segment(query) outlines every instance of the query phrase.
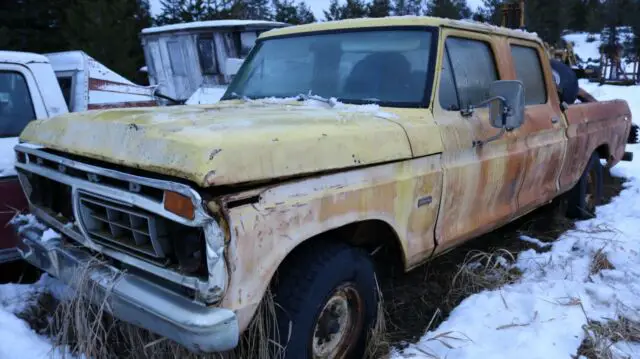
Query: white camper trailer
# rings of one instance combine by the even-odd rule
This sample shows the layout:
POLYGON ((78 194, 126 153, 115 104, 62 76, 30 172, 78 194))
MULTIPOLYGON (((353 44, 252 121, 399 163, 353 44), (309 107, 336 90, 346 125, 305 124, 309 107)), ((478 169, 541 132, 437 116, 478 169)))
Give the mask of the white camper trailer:
POLYGON ((267 21, 243 20, 214 20, 208 21, 185 23, 154 27, 143 29, 141 33, 141 39, 146 61, 150 85, 157 85, 159 93, 179 101, 185 101, 194 94, 197 90, 225 86, 230 82, 231 76, 225 76, 228 59, 241 59, 245 57, 254 45, 259 34, 274 28, 285 27, 289 24, 267 21))

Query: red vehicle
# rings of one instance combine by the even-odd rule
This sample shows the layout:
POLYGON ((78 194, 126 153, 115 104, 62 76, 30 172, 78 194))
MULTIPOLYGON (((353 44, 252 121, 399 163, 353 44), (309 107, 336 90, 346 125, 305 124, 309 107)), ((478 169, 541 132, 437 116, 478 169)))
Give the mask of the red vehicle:
POLYGON ((152 106, 157 105, 154 89, 137 85, 120 76, 81 51, 62 52, 43 55, 22 52, 0 51, 0 263, 7 263, 21 258, 15 248, 18 240, 12 228, 7 224, 17 212, 27 209, 27 202, 18 181, 14 167, 15 154, 13 148, 18 142, 18 137, 24 128, 30 121, 50 118, 64 113, 117 107, 152 106))

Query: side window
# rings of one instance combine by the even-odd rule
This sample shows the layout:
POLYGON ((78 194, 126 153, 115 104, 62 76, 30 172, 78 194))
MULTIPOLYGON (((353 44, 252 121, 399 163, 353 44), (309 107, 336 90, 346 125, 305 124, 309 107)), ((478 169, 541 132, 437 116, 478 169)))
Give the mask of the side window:
POLYGON ((547 102, 547 96, 545 83, 540 58, 538 52, 535 48, 523 46, 511 45, 511 51, 515 66, 517 79, 523 82, 525 93, 525 101, 526 105, 530 105, 543 104, 547 102))
POLYGON ((490 85, 498 79, 494 56, 489 44, 483 41, 452 37, 448 37, 445 43, 446 56, 441 75, 440 101, 443 108, 449 110, 457 110, 480 103, 488 98, 490 85), (453 101, 451 86, 457 93, 457 103, 453 101), (442 97, 444 91, 444 102, 442 97))
POLYGON ((23 75, 17 72, 0 71, 0 137, 14 137, 19 135, 29 122, 35 119, 35 114, 31 97, 26 80, 23 75))
POLYGON ((212 75, 219 74, 218 66, 216 56, 216 51, 215 44, 213 38, 209 37, 198 38, 198 54, 200 62, 202 73, 208 75, 212 75))
POLYGON ((186 75, 186 69, 184 59, 182 52, 182 47, 178 41, 168 41, 167 44, 167 50, 168 52, 172 70, 175 75, 186 75))
POLYGON ((441 72, 441 76, 439 88, 439 100, 442 107, 444 109, 452 111, 456 111, 460 110, 460 106, 454 80, 453 72, 451 67, 451 63, 448 51, 445 50, 441 72))

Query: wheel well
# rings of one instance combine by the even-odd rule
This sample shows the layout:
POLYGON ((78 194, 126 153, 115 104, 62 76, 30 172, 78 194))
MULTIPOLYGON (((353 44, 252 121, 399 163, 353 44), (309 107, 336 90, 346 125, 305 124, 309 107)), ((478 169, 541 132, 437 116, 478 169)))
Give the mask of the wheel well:
POLYGON ((603 144, 599 146, 595 151, 601 159, 606 159, 604 160, 610 161, 611 159, 611 154, 610 149, 608 144, 603 144))
POLYGON ((348 243, 356 247, 361 248, 371 254, 376 266, 382 269, 395 271, 397 270, 404 271, 406 262, 405 254, 398 236, 394 229, 388 223, 381 220, 366 220, 348 224, 314 236, 302 242, 287 254, 276 272, 275 278, 282 267, 286 267, 290 259, 310 245, 317 245, 319 241, 340 241, 348 243))

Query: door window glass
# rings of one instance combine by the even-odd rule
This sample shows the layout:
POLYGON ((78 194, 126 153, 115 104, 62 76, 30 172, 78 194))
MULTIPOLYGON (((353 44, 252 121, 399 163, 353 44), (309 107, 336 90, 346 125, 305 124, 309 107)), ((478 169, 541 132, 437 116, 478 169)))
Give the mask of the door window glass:
POLYGON ((35 119, 35 114, 32 100, 26 80, 23 75, 17 72, 1 71, 0 74, 0 137, 14 137, 19 135, 29 122, 35 119))

